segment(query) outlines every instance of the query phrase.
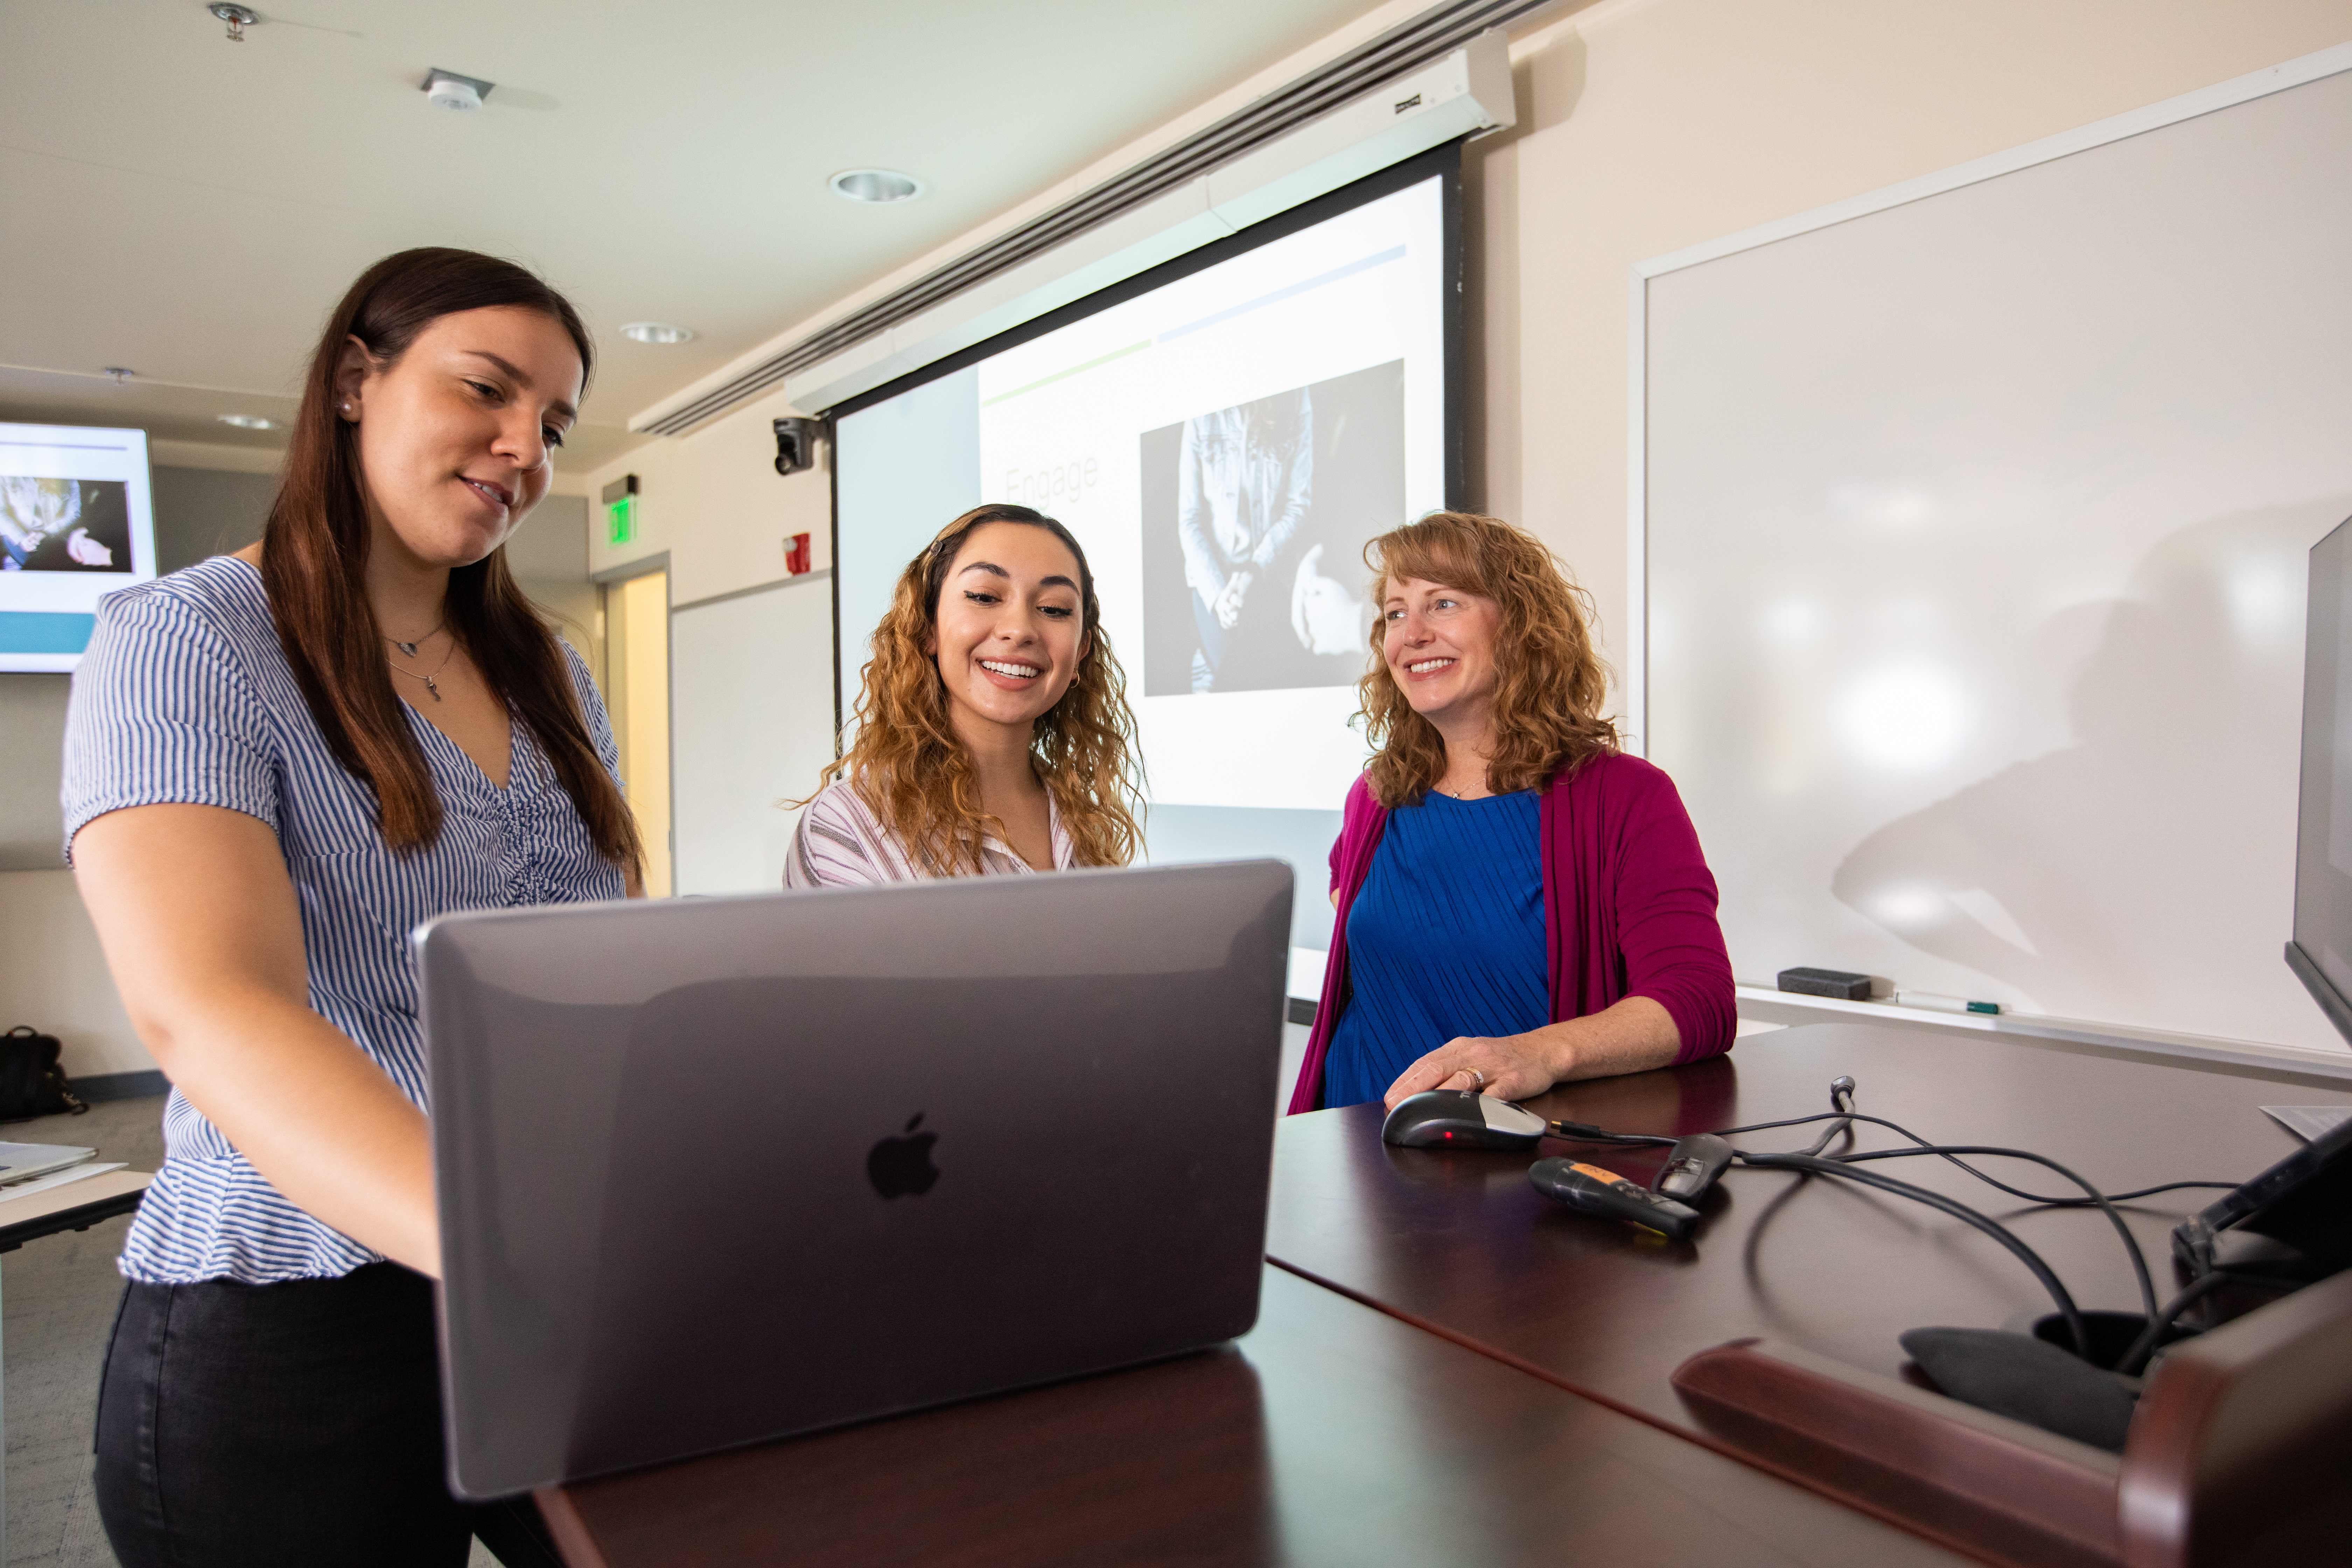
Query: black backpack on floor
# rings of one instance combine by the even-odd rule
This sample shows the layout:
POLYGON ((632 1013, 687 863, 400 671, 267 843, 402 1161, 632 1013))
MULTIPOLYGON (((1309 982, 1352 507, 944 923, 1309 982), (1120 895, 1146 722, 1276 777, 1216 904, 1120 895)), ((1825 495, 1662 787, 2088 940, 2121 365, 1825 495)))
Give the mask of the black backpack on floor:
POLYGON ((62 1047, 58 1038, 21 1024, 0 1037, 0 1122, 46 1115, 86 1112, 89 1105, 73 1094, 68 1080, 59 1067, 62 1047))

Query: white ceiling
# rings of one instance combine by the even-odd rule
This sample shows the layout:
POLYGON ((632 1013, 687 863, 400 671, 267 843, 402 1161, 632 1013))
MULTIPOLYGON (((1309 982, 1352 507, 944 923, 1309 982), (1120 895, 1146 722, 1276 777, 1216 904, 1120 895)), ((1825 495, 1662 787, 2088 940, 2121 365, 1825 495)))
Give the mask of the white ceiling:
POLYGON ((0 6, 0 416, 145 426, 159 437, 275 447, 283 436, 236 432, 215 419, 227 411, 285 416, 320 321, 357 273, 383 253, 415 245, 460 245, 522 258, 572 297, 597 336, 603 364, 562 467, 585 469, 641 441, 623 428, 627 416, 802 319, 1371 8, 1371 0, 696 0, 658 7, 625 0, 287 0, 236 44, 199 0, 8 0, 0 6), (859 206, 825 191, 829 174, 862 164, 900 168, 929 183, 929 195, 897 207, 859 206), (479 113, 438 110, 417 89, 434 66, 497 83, 479 113), (692 343, 650 348, 620 338, 620 324, 647 318, 691 326, 692 343), (127 387, 102 375, 108 364, 138 372, 127 387))

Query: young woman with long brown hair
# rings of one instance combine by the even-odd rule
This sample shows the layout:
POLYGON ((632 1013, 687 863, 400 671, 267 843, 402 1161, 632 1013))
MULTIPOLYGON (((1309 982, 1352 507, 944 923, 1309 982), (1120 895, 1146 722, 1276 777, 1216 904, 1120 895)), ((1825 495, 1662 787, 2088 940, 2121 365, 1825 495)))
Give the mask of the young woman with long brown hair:
POLYGON ((1380 614, 1360 695, 1374 756, 1348 797, 1330 866, 1337 920, 1318 1012, 1290 1109, 1294 1112, 1449 1088, 1520 1100, 1562 1081, 1645 1070, 1728 1049, 1735 1029, 1733 979, 1716 916, 1717 889, 1676 790, 1663 771, 1620 751, 1613 725, 1601 714, 1607 681, 1588 627, 1589 602, 1539 541, 1498 519, 1440 512, 1374 540, 1366 552, 1380 614))
POLYGON ((993 503, 958 516, 903 571, 864 670, 855 743, 822 774, 826 785, 806 803, 786 866, 787 887, 816 887, 1129 864, 1139 847, 1139 791, 1123 674, 1101 626, 1093 577, 1077 542, 1060 522, 1025 507, 993 503))
POLYGON ((117 1557, 130 1568, 265 1563, 462 1564, 478 1528, 509 1562, 531 1561, 532 1543, 450 1498, 445 1479, 431 1279, 440 1268, 415 973, 406 938, 419 922, 451 910, 635 895, 639 843, 614 780, 614 742, 584 666, 552 634, 515 584, 500 546, 549 489, 551 452, 573 421, 593 356, 585 327, 563 298, 520 267, 466 251, 425 248, 391 256, 361 276, 330 318, 310 363, 281 482, 260 544, 109 596, 74 684, 64 785, 68 850, 127 1012, 173 1084, 164 1116, 167 1156, 131 1229, 120 1265, 129 1282, 108 1354, 98 1422, 98 1502, 117 1557))

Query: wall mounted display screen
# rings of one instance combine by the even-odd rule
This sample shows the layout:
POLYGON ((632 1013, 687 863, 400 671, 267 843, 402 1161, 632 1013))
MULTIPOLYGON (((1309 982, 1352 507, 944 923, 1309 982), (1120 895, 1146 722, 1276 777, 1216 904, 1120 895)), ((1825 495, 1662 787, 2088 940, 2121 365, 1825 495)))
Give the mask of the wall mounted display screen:
POLYGON ((91 635, 98 600, 109 592, 156 574, 146 436, 142 430, 0 423, 0 671, 68 671, 74 668, 91 635))
POLYGON ((2352 518, 2329 531, 2309 552, 2294 931, 2286 959, 2337 1031, 2352 1042, 2352 518))
POLYGON ((1299 945, 1328 941, 1321 863, 1367 752, 1353 716, 1373 617, 1361 552, 1368 539, 1446 503, 1452 416, 1447 391, 1451 310, 1458 273, 1453 216, 1457 153, 1448 147, 1255 227, 845 407, 835 421, 839 682, 844 718, 852 715, 870 637, 907 563, 955 515, 984 501, 1018 501, 1061 519, 1082 542, 1097 582, 1106 633, 1126 671, 1149 778, 1150 856, 1158 861, 1275 853, 1301 867, 1299 945))

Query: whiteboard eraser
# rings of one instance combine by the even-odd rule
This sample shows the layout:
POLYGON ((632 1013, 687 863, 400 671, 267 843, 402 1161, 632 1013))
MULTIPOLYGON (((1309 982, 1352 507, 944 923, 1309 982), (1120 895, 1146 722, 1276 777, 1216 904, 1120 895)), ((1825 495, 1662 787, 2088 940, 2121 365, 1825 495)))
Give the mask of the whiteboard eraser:
POLYGON ((1867 974, 1810 967, 1798 967, 1780 971, 1777 977, 1778 989, 1784 992, 1848 1000, 1869 1000, 1872 990, 1872 979, 1867 974))

